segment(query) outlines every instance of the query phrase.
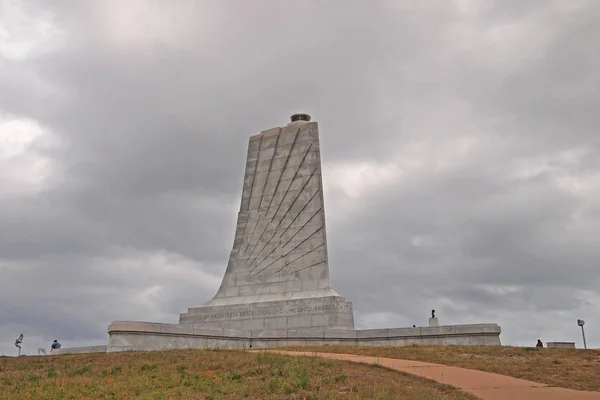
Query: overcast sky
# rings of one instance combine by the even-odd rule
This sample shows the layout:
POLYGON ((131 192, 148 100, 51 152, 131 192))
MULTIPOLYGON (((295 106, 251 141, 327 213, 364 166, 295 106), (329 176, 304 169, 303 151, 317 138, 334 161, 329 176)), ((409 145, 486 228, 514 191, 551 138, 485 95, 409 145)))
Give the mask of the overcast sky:
POLYGON ((582 342, 576 319, 585 318, 589 346, 600 347, 600 0, 262 1, 53 1, 0 0, 0 354, 15 354, 14 338, 25 333, 24 352, 32 355, 56 338, 66 347, 107 343, 107 325, 114 320, 140 320, 176 323, 181 312, 204 303, 216 293, 232 247, 243 178, 248 137, 268 128, 285 125, 293 112, 309 112, 320 128, 331 275, 334 288, 354 304, 357 329, 426 325, 431 309, 436 308, 441 324, 499 323, 503 344, 534 345, 537 340, 582 342))

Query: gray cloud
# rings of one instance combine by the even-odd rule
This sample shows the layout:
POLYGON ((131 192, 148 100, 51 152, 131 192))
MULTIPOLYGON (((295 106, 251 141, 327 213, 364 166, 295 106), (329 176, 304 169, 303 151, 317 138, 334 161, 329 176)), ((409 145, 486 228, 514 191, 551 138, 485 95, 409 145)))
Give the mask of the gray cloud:
POLYGON ((0 46, 0 167, 0 199, 0 336, 0 353, 13 353, 11 337, 25 331, 30 353, 56 337, 69 345, 104 342, 107 323, 118 318, 175 322, 178 314, 209 299, 216 291, 231 248, 243 174, 247 137, 264 129, 285 124, 289 114, 304 109, 320 122, 332 276, 336 289, 354 303, 359 327, 423 325, 431 308, 436 308, 443 323, 500 322, 504 344, 531 344, 537 339, 579 341, 576 318, 589 320, 589 343, 597 347, 598 291, 600 253, 593 239, 600 236, 598 115, 599 97, 598 4, 593 1, 497 1, 476 8, 474 2, 303 2, 295 5, 269 1, 219 3, 183 1, 170 4, 127 2, 62 2, 23 2, 23 13, 0 13, 0 23, 6 23, 11 34, 0 46), (17 156, 2 155, 10 142, 1 121, 35 121, 44 132, 17 156), (5 21, 2 14, 31 28, 24 31, 5 21))

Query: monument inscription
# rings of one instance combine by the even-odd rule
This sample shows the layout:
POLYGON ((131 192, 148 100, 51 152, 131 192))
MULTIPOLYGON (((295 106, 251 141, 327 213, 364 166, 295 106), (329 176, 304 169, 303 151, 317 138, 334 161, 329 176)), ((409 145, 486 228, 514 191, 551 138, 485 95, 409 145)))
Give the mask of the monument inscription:
POLYGON ((191 323, 204 322, 208 320, 230 319, 237 320, 255 318, 266 318, 276 316, 280 316, 284 317, 305 314, 312 314, 322 312, 335 311, 346 312, 352 312, 352 307, 350 303, 337 303, 311 306, 285 307, 271 308, 255 310, 235 311, 228 311, 216 313, 188 314, 182 317, 181 323, 191 323))

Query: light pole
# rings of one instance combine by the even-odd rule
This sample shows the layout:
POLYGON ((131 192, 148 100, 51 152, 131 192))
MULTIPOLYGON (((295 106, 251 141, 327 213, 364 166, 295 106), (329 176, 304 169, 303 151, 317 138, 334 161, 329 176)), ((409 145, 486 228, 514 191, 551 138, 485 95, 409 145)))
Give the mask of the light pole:
POLYGON ((578 326, 582 327, 581 328, 583 338, 584 348, 585 349, 587 349, 586 340, 585 336, 584 327, 585 321, 580 319, 578 319, 577 322, 578 326))

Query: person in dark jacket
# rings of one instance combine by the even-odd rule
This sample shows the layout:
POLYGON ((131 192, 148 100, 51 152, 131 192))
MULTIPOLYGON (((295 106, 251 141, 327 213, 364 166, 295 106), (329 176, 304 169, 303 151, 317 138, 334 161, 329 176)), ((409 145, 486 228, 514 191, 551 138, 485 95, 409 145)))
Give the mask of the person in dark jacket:
POLYGON ((55 339, 51 346, 51 351, 55 351, 53 350, 59 349, 61 348, 61 344, 56 340, 55 339))
POLYGON ((543 344, 541 340, 539 338, 536 345, 537 348, 543 348, 543 344))

